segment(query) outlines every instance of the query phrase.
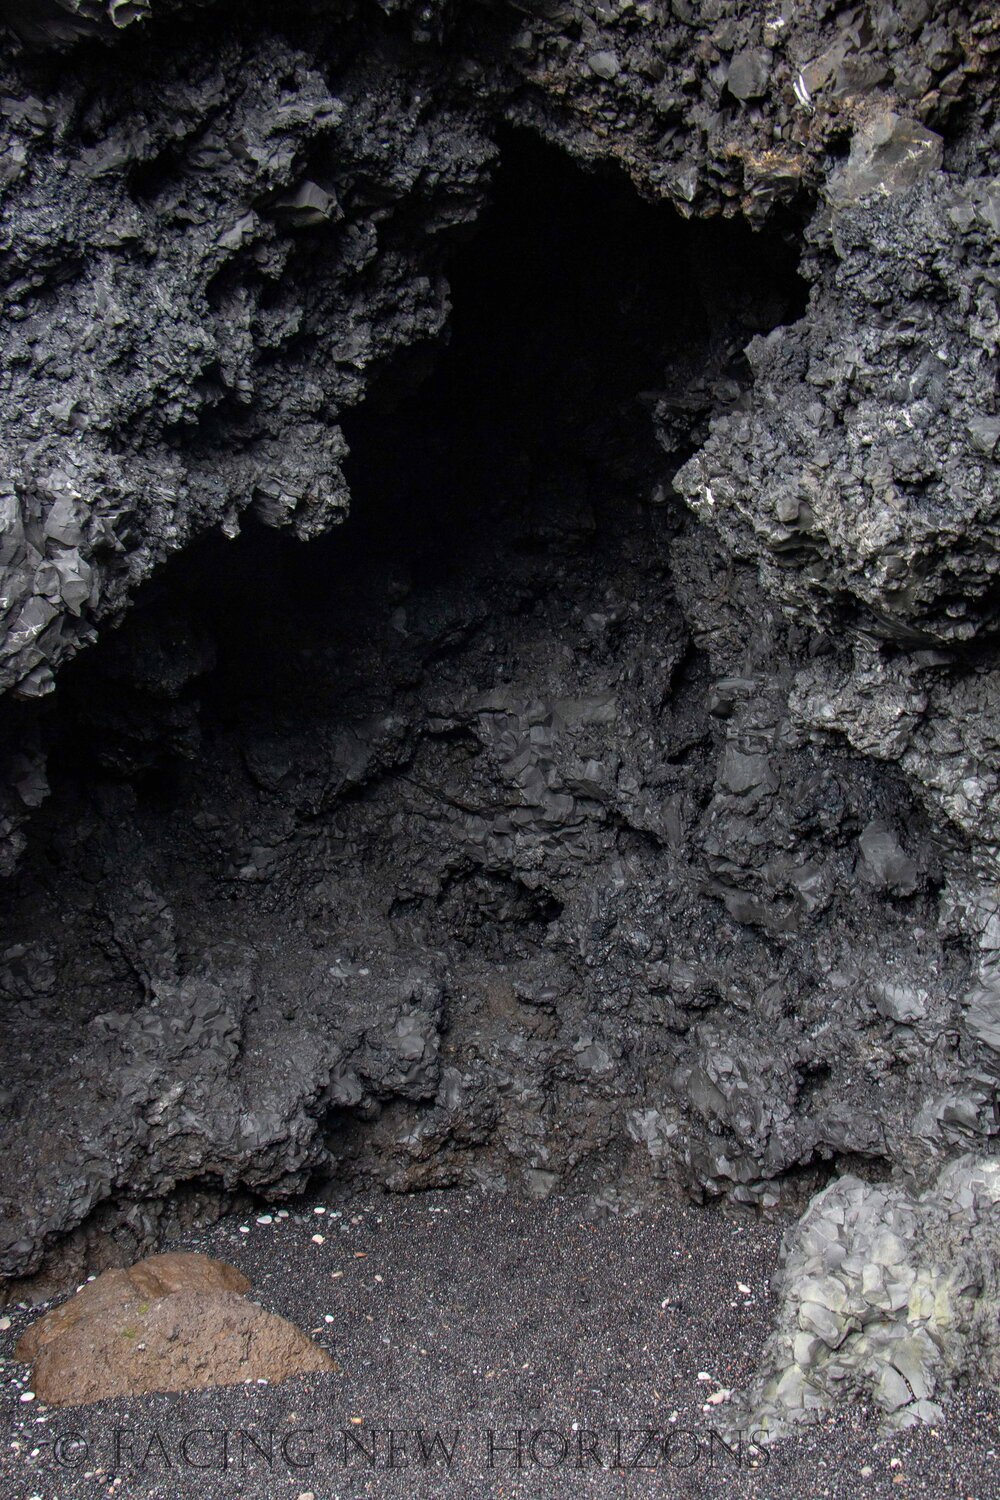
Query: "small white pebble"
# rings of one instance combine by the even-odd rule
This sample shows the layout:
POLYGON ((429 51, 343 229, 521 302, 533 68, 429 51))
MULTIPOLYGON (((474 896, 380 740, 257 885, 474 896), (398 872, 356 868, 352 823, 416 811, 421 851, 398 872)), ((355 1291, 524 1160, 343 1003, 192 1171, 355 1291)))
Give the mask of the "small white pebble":
POLYGON ((265 1226, 273 1223, 273 1219, 271 1215, 265 1214, 257 1217, 256 1222, 258 1225, 265 1226))
POLYGON ((318 1234, 314 1234, 311 1238, 313 1243, 320 1245, 325 1244, 325 1236, 318 1234))
POLYGON ((872 1466, 866 1464, 861 1467, 860 1472, 861 1476, 866 1479, 871 1477, 873 1473, 873 1469, 872 1466))
POLYGON ((327 1211, 324 1206, 315 1206, 313 1209, 313 1213, 317 1215, 324 1215, 327 1211))
POLYGON ((280 1209, 277 1216, 283 1219, 289 1217, 289 1211, 286 1209, 280 1209))
POLYGON ((376 1274, 374 1278, 375 1282, 379 1283, 383 1283, 383 1278, 380 1274, 376 1274))
POLYGON ((737 1286, 740 1293, 748 1296, 751 1292, 751 1287, 744 1283, 738 1281, 737 1286))
POLYGON ((0 1331, 6 1331, 10 1329, 12 1320, 7 1316, 0 1318, 0 1331))
POLYGON ((331 1324, 335 1321, 333 1315, 325 1314, 324 1317, 324 1323, 331 1324))
POLYGON ((707 1399, 709 1404, 714 1405, 718 1405, 728 1400, 731 1395, 731 1390, 727 1389, 720 1389, 710 1395, 707 1399))
POLYGON ((23 1403, 33 1402, 36 1398, 34 1391, 27 1390, 22 1393, 19 1400, 23 1403))
POLYGON ((249 1226, 239 1226, 239 1232, 242 1234, 248 1234, 251 1232, 249 1226))
POLYGON ((706 1382, 710 1382, 714 1378, 707 1372, 701 1371, 697 1373, 697 1381, 706 1382))

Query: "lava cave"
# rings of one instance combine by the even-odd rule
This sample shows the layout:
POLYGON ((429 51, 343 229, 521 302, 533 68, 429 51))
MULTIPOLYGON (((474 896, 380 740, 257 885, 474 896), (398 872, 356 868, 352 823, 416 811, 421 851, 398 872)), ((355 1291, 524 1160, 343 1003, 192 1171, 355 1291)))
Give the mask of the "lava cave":
POLYGON ((291 7, 285 23, 207 3, 190 47, 174 45, 167 15, 136 19, 74 0, 55 0, 18 22, 9 41, 10 218, 0 271, 8 296, 0 654, 0 988, 7 1056, 0 1087, 0 1262, 7 1303, 25 1308, 221 1222, 419 1192, 572 1204, 601 1222, 685 1202, 707 1223, 787 1225, 780 1309, 743 1413, 777 1436, 847 1392, 868 1392, 891 1427, 933 1422, 962 1371, 992 1369, 1000 1210, 998 671, 994 611, 1000 484, 996 312, 997 118, 970 40, 994 34, 974 6, 959 81, 915 92, 922 21, 859 31, 857 47, 893 61, 826 96, 851 50, 791 70, 775 103, 759 81, 826 32, 818 8, 733 51, 746 19, 736 5, 693 52, 687 5, 584 8, 484 6, 291 7), (933 1302, 951 1263, 955 1316, 933 1302))

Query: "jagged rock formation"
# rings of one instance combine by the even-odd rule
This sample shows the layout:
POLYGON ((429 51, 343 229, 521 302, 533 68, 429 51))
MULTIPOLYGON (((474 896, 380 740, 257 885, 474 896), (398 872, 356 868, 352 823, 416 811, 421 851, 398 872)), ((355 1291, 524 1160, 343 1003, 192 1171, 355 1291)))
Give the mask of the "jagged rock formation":
POLYGON ((661 1182, 766 1206, 837 1171, 922 1174, 996 1139, 1000 974, 996 541, 999 505, 997 19, 985 4, 934 12, 919 0, 864 9, 613 4, 233 7, 41 1, 10 16, 2 93, 4 243, 2 599, 4 1025, 2 1274, 15 1278, 116 1234, 123 1254, 153 1243, 178 1204, 203 1212, 246 1190, 282 1197, 320 1179, 648 1192, 661 1182))
POLYGON ((884 1430, 943 1420, 941 1401, 957 1381, 977 1380, 994 1386, 998 1376, 997 1249, 1000 1170, 996 1161, 964 1157, 948 1165, 929 1188, 916 1194, 900 1187, 872 1186, 846 1174, 817 1196, 784 1245, 782 1306, 753 1389, 726 1413, 736 1423, 744 1419, 773 1439, 844 1401, 869 1401, 881 1410, 884 1430))
MULTIPOLYGON (((666 19, 653 7, 529 6, 524 27, 503 7, 451 5, 414 21, 414 41, 371 11, 303 4, 278 28, 269 12, 198 6, 177 46, 181 6, 50 2, 11 16, 29 48, 10 54, 4 88, 4 275, 8 300, 3 446, 8 481, 2 561, 7 575, 0 684, 28 697, 50 691, 58 663, 93 635, 93 622, 120 614, 137 582, 197 532, 220 523, 232 533, 244 508, 309 536, 335 522, 346 503, 338 413, 360 399, 367 370, 394 348, 433 336, 445 321, 442 232, 475 217, 484 203, 497 117, 527 124, 583 158, 621 162, 639 186, 693 214, 741 208, 756 218, 823 180, 827 149, 858 121, 897 107, 941 126, 966 102, 997 41, 989 9, 932 20, 920 2, 842 15, 834 25, 806 12, 767 16, 719 4, 698 16, 683 3, 666 19), (76 41, 68 67, 29 49, 76 41)), ((820 221, 845 264, 816 310, 843 329, 878 300, 880 282, 912 303, 922 288, 893 276, 891 222, 877 264, 858 270, 844 248, 867 227, 842 214, 843 230, 820 221)), ((952 239, 953 280, 983 245, 976 202, 990 228, 990 187, 976 178, 938 207, 925 258, 952 239)), ((833 173, 841 201, 866 187, 851 170, 833 173)), ((920 126, 920 164, 934 167, 936 134, 920 126)), ((934 400, 936 366, 905 401, 934 400)), ((975 336, 989 353, 989 286, 975 336)), ((987 412, 969 438, 991 457, 987 412)), ((912 453, 896 478, 923 483, 912 453)), ((871 178, 878 188, 900 169, 875 163, 871 178)), ((885 567, 908 560, 884 541, 885 567)), ((915 241, 904 212, 903 258, 915 241)))

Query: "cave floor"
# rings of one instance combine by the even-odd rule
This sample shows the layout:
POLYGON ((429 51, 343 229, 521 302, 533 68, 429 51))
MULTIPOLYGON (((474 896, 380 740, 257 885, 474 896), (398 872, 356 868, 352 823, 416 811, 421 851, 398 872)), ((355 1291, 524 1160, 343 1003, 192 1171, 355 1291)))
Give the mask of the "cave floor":
POLYGON ((10 1358, 14 1341, 38 1310, 9 1308, 11 1327, 0 1335, 0 1389, 5 1435, 0 1456, 2 1500, 119 1496, 147 1500, 343 1499, 365 1495, 434 1497, 615 1495, 841 1497, 911 1494, 984 1498, 996 1494, 994 1442, 1000 1399, 979 1388, 962 1393, 942 1430, 918 1429, 880 1442, 866 1412, 821 1424, 761 1455, 729 1434, 723 1448, 717 1392, 746 1383, 770 1326, 781 1224, 672 1203, 595 1217, 584 1199, 554 1197, 538 1202, 454 1190, 401 1197, 367 1195, 331 1205, 298 1203, 281 1218, 273 1207, 187 1234, 172 1247, 205 1251, 242 1268, 263 1305, 296 1321, 336 1356, 340 1374, 299 1378, 280 1387, 240 1387, 183 1395, 160 1395, 61 1411, 21 1401, 28 1370, 10 1358), (185 1433, 229 1431, 229 1467, 216 1444, 189 1450, 212 1467, 195 1469, 182 1460, 185 1433), (451 1464, 421 1462, 416 1430, 428 1446, 439 1433, 453 1453, 451 1464), (64 1446, 65 1465, 55 1462, 54 1443, 82 1434, 90 1450, 64 1446), (522 1467, 516 1462, 516 1432, 521 1431, 522 1467), (121 1459, 113 1473, 116 1435, 121 1459))

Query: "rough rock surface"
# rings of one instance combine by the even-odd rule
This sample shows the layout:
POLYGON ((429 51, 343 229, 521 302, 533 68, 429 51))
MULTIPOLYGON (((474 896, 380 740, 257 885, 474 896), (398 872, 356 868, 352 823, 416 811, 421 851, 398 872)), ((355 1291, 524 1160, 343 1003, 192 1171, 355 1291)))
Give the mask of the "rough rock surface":
POLYGON ((242 1190, 287 1197, 315 1177, 409 1187, 451 1183, 649 1193, 661 1182, 768 1207, 848 1167, 865 1178, 928 1177, 969 1149, 990 1155, 1000 1130, 1000 681, 996 653, 1000 508, 998 19, 993 5, 902 0, 843 9, 674 2, 285 6, 43 0, 11 8, 0 101, 3 154, 0 658, 5 936, 0 971, 9 1062, 0 1090, 3 1275, 32 1274, 73 1236, 79 1260, 111 1233, 125 1256, 156 1242, 170 1204, 208 1212, 242 1190))
POLYGON ((995 1386, 1000 1375, 1000 1274, 997 1249, 1000 1230, 1000 1163, 967 1155, 945 1167, 930 1187, 920 1193, 889 1185, 871 1185, 847 1174, 818 1194, 783 1246, 782 1299, 775 1330, 761 1359, 762 1371, 751 1390, 726 1413, 737 1425, 743 1416, 772 1438, 786 1434, 796 1423, 816 1420, 817 1413, 848 1401, 869 1401, 883 1410, 886 1430, 944 1418, 940 1402, 960 1379, 995 1386))
POLYGON ((47 1404, 64 1406, 159 1391, 182 1391, 261 1380, 276 1384, 297 1374, 336 1369, 332 1359, 292 1324, 247 1300, 250 1284, 234 1267, 200 1254, 176 1252, 150 1257, 126 1270, 109 1270, 34 1323, 17 1343, 16 1357, 32 1365, 32 1389, 47 1404))
POLYGON ((719 531, 733 554, 758 561, 769 593, 787 602, 797 614, 911 645, 944 646, 966 642, 995 626, 1000 430, 994 408, 1000 328, 996 303, 1000 183, 985 175, 954 180, 940 170, 943 142, 929 131, 899 164, 870 164, 869 140, 880 133, 898 142, 904 123, 890 114, 856 136, 846 165, 833 174, 825 190, 826 204, 810 223, 810 274, 820 277, 806 318, 756 341, 749 354, 756 379, 752 410, 717 418, 705 449, 679 474, 678 483, 700 516, 719 531))

